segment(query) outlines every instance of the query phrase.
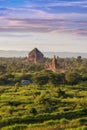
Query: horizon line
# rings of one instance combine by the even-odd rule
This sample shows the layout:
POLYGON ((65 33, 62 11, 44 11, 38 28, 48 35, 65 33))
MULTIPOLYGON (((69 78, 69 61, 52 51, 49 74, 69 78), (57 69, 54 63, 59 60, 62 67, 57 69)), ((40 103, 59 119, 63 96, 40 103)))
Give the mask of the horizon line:
MULTIPOLYGON (((49 52, 49 53, 53 52, 58 53, 59 52, 60 53, 64 52, 65 53, 87 53, 87 52, 78 52, 74 51, 76 52, 70 51, 41 51, 39 48, 40 51, 44 53, 49 52)), ((19 52, 23 51, 30 52, 32 50, 6 50, 0 49, 0 51, 15 51, 19 52)))

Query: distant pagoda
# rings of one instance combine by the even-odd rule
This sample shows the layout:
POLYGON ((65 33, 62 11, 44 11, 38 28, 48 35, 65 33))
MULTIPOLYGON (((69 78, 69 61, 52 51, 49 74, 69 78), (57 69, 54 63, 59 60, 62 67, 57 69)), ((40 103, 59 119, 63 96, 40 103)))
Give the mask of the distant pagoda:
POLYGON ((33 50, 29 52, 28 57, 25 58, 24 62, 38 64, 36 63, 40 63, 43 64, 44 62, 44 67, 46 70, 57 71, 59 69, 57 61, 58 61, 58 57, 54 56, 55 57, 51 60, 51 64, 50 62, 48 63, 46 63, 46 56, 45 58, 42 52, 41 52, 36 48, 33 49, 33 50))
POLYGON ((58 62, 57 64, 58 57, 57 59, 55 55, 54 57, 51 62, 51 63, 46 64, 45 67, 46 70, 57 71, 59 69, 58 66, 58 62))
POLYGON ((51 66, 51 70, 56 71, 58 68, 57 59, 55 55, 54 58, 52 60, 51 66))
POLYGON ((31 52, 30 51, 26 60, 27 62, 36 63, 34 64, 39 63, 43 63, 44 59, 44 56, 42 52, 41 52, 36 48, 34 48, 31 52))

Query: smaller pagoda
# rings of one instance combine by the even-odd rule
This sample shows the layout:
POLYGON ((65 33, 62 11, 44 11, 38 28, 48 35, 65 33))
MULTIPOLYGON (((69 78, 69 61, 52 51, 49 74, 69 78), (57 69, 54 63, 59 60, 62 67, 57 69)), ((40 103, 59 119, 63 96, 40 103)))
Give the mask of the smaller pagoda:
POLYGON ((57 59, 55 55, 54 57, 51 62, 51 63, 45 65, 45 69, 47 70, 56 71, 58 70, 58 65, 57 61, 58 57, 57 59))

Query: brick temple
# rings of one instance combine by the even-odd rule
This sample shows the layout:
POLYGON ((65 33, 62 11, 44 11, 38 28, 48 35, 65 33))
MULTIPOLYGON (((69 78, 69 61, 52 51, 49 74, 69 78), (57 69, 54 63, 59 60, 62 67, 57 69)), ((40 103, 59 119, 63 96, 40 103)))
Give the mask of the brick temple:
POLYGON ((44 56, 42 52, 41 52, 36 48, 34 48, 31 52, 30 51, 26 60, 27 62, 31 62, 36 64, 37 63, 43 63, 44 61, 44 56))
MULTIPOLYGON (((33 49, 33 50, 29 52, 28 56, 25 60, 25 62, 35 63, 33 64, 42 63, 40 64, 47 62, 45 60, 47 59, 45 58, 43 53, 41 52, 36 48, 33 49)), ((47 70, 51 70, 54 71, 58 70, 58 68, 57 59, 55 55, 53 59, 52 59, 51 63, 45 64, 44 68, 47 70)))

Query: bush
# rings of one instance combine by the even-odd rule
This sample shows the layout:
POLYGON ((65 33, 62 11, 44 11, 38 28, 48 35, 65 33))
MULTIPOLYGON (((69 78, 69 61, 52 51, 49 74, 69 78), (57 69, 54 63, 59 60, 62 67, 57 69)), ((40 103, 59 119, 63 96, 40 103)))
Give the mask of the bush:
POLYGON ((36 115, 37 114, 37 110, 35 108, 31 108, 30 113, 33 113, 31 114, 36 115))
POLYGON ((18 81, 15 85, 16 87, 20 87, 21 85, 18 81))
POLYGON ((15 124, 15 125, 4 127, 0 130, 24 130, 28 127, 27 126, 26 124, 15 124))
POLYGON ((47 75, 41 74, 35 74, 33 77, 33 82, 39 85, 44 85, 48 83, 48 79, 49 79, 47 75))
POLYGON ((65 77, 68 84, 73 85, 79 83, 81 81, 81 77, 78 73, 74 72, 72 73, 71 71, 70 73, 66 73, 66 76, 65 77))

